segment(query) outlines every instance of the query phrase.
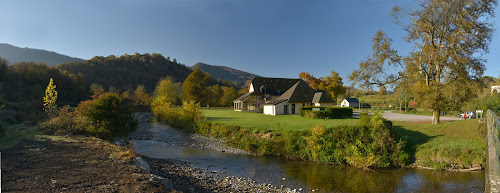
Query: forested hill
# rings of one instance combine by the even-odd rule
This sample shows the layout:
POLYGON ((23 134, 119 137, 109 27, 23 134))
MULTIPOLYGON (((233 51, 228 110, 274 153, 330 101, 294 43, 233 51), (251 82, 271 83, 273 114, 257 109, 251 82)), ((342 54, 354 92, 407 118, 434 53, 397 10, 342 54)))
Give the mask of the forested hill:
POLYGON ((6 59, 9 64, 14 64, 20 62, 34 62, 39 63, 43 62, 50 66, 54 66, 66 62, 73 62, 84 61, 81 59, 72 57, 56 53, 57 52, 48 51, 39 49, 25 48, 16 47, 9 44, 0 43, 0 57, 6 59))
POLYGON ((211 74, 211 76, 217 79, 225 80, 230 81, 237 85, 241 87, 245 86, 246 81, 251 80, 255 77, 260 77, 257 75, 253 74, 239 70, 224 66, 221 66, 211 65, 199 62, 190 68, 193 69, 199 68, 202 72, 207 72, 211 74))
POLYGON ((73 74, 77 74, 82 73, 88 83, 95 83, 101 85, 106 90, 112 87, 121 91, 135 89, 139 85, 143 84, 148 92, 152 92, 159 80, 162 78, 170 76, 177 82, 183 82, 186 77, 193 71, 186 66, 169 60, 168 60, 160 54, 140 54, 136 53, 135 55, 124 55, 117 58, 113 55, 105 57, 101 56, 92 57, 92 59, 81 62, 64 63, 57 66, 58 69, 67 71, 73 74))

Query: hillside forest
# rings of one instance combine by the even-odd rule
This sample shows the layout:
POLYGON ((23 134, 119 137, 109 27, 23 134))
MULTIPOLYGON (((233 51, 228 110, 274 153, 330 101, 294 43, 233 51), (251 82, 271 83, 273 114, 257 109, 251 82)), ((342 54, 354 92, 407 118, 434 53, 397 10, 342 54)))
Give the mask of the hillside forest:
POLYGON ((162 93, 169 93, 168 101, 175 105, 182 105, 182 100, 194 98, 204 106, 231 106, 233 101, 238 95, 238 88, 231 82, 214 79, 210 74, 202 72, 198 69, 192 70, 184 65, 158 54, 137 54, 131 55, 125 55, 118 57, 112 55, 106 57, 98 56, 82 62, 63 63, 56 66, 49 66, 45 63, 23 62, 8 65, 6 59, 0 59, 0 108, 0 127, 24 122, 32 124, 44 120, 46 116, 42 109, 45 90, 50 79, 52 79, 58 93, 57 106, 62 107, 68 105, 71 109, 83 101, 95 98, 96 94, 108 92, 124 95, 126 99, 132 103, 150 105, 152 97, 162 93), (197 86, 193 86, 196 82, 197 86))

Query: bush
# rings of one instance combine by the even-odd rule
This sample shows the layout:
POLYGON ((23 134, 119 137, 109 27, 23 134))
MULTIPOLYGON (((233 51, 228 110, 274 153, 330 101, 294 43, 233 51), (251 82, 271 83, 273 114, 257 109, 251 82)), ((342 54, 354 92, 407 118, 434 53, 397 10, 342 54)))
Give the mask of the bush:
POLYGON ((177 107, 173 106, 170 102, 166 102, 154 103, 154 106, 152 108, 156 118, 161 121, 163 121, 169 124, 174 127, 182 128, 187 129, 194 130, 197 125, 197 122, 202 120, 203 116, 200 110, 200 104, 193 101, 188 102, 184 101, 182 107, 177 107))
POLYGON ((130 101, 126 101, 124 96, 116 93, 104 93, 91 100, 81 102, 76 109, 76 111, 78 118, 75 120, 79 128, 85 128, 86 132, 101 139, 111 140, 115 137, 124 136, 136 129, 137 123, 132 116, 133 110, 133 106, 130 101))
POLYGON ((299 112, 301 116, 309 118, 324 119, 329 118, 327 119, 342 118, 347 118, 352 117, 353 111, 353 109, 349 107, 301 107, 299 111, 299 112))

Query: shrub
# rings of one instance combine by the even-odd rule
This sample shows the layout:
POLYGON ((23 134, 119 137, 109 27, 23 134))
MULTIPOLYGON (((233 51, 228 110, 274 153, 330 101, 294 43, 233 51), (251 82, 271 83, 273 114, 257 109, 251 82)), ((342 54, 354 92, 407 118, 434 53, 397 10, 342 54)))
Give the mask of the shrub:
POLYGON ((301 107, 299 111, 300 115, 304 117, 310 118, 323 119, 330 118, 328 119, 341 118, 348 118, 352 116, 353 112, 352 108, 346 107, 301 107))
POLYGON ((133 118, 132 114, 133 112, 133 106, 130 101, 126 101, 124 96, 116 93, 104 93, 91 100, 81 102, 76 109, 77 117, 76 122, 78 127, 83 128, 90 134, 102 139, 111 140, 115 137, 120 136, 124 136, 136 129, 137 123, 133 118))

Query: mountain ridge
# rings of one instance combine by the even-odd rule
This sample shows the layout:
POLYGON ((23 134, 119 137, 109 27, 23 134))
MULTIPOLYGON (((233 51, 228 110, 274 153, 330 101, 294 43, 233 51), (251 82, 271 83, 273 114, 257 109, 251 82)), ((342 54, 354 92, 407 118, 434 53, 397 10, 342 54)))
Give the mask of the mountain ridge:
POLYGON ((241 87, 245 85, 247 81, 251 80, 256 77, 261 77, 261 76, 240 70, 225 66, 216 65, 212 65, 201 62, 197 63, 190 68, 193 69, 193 70, 197 68, 201 70, 202 72, 206 72, 210 73, 212 77, 217 78, 221 78, 219 79, 230 81, 241 87))
POLYGON ((52 51, 44 50, 43 49, 29 48, 25 47, 25 48, 18 47, 7 43, 0 43, 0 57, 6 59, 9 65, 21 62, 32 62, 39 63, 43 62, 50 66, 55 66, 62 63, 69 62, 81 62, 85 60, 78 58, 69 56, 52 51))

